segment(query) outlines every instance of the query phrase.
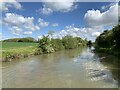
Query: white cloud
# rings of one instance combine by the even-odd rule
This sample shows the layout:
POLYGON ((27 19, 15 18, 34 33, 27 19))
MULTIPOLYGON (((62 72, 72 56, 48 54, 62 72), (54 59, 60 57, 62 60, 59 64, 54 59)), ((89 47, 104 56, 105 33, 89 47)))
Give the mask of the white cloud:
POLYGON ((42 36, 38 36, 38 39, 42 39, 44 37, 42 36))
POLYGON ((38 21, 39 26, 42 27, 47 27, 49 24, 49 22, 45 22, 43 19, 39 18, 38 21))
POLYGON ((80 28, 73 26, 75 25, 69 25, 71 26, 66 26, 66 28, 65 29, 60 31, 61 32, 57 32, 52 35, 52 38, 60 38, 60 39, 65 36, 68 35, 75 37, 80 37, 84 39, 87 38, 89 40, 90 40, 94 41, 97 36, 101 34, 100 33, 105 29, 101 27, 101 28, 96 27, 92 28, 87 28, 89 27, 85 28, 80 28))
POLYGON ((39 12, 45 15, 48 15, 54 12, 53 11, 51 8, 47 8, 45 5, 44 7, 39 9, 39 10, 36 11, 39 12))
POLYGON ((23 30, 16 26, 12 26, 14 27, 10 28, 11 33, 15 35, 20 35, 22 31, 23 30))
MULTIPOLYGON (((89 28, 87 27, 83 28, 75 27, 74 24, 72 25, 64 27, 66 28, 58 32, 53 33, 53 35, 48 38, 60 38, 61 39, 65 36, 69 35, 73 37, 82 37, 80 38, 85 39, 95 41, 96 37, 101 34, 102 31, 103 33, 104 29, 103 27, 99 27, 98 29, 98 27, 94 27, 90 28, 89 26, 89 28)), ((44 36, 39 35, 41 36, 38 36, 38 39, 40 39, 44 36)), ((46 34, 45 36, 47 36, 46 34)))
POLYGON ((59 25, 58 23, 53 23, 52 26, 55 27, 59 25))
POLYGON ((37 22, 37 25, 34 24, 34 17, 24 17, 24 16, 13 13, 6 13, 4 18, 3 19, 4 24, 7 26, 8 30, 10 30, 11 33, 15 35, 27 35, 32 34, 33 31, 40 30, 40 27, 37 22))
POLYGON ((22 34, 27 35, 33 34, 32 33, 32 31, 27 31, 22 34))
POLYGON ((98 32, 93 32, 92 35, 94 37, 96 37, 100 35, 102 33, 98 32))
POLYGON ((40 30, 40 27, 36 25, 35 28, 36 30, 40 30))
POLYGON ((40 10, 42 14, 46 14, 47 15, 52 13, 53 12, 68 12, 73 10, 77 8, 77 6, 75 0, 55 0, 57 1, 51 0, 42 0, 43 2, 43 8, 41 9, 40 10))
POLYGON ((6 13, 4 20, 6 23, 13 25, 17 25, 18 26, 24 24, 28 23, 26 24, 28 24, 33 22, 34 18, 32 17, 30 17, 26 18, 21 15, 16 14, 12 13, 6 13))
POLYGON ((14 8, 18 10, 22 9, 22 7, 20 3, 15 0, 7 0, 6 2, 4 1, 5 2, 0 2, 0 11, 9 11, 9 8, 14 8))
POLYGON ((35 25, 34 22, 34 17, 24 17, 24 16, 12 13, 6 13, 5 16, 4 21, 7 26, 15 26, 29 30, 35 31, 33 30, 39 30, 40 29, 39 26, 35 25))
POLYGON ((84 17, 85 20, 88 26, 92 27, 99 26, 107 26, 114 25, 118 23, 118 4, 113 4, 115 5, 110 6, 110 8, 106 11, 102 13, 101 14, 100 10, 93 10, 95 9, 91 10, 88 10, 84 17))

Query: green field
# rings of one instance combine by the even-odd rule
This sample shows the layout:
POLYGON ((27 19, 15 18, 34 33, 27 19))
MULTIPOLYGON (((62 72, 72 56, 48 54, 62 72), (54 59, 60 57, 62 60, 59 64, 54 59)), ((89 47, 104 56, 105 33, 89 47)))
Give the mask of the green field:
POLYGON ((39 43, 30 43, 26 42, 28 43, 24 42, 2 42, 2 49, 5 49, 12 48, 10 49, 15 48, 27 47, 31 46, 35 46, 39 43))
POLYGON ((24 42, 2 42, 2 57, 5 58, 11 58, 9 57, 14 58, 17 56, 18 58, 18 56, 21 57, 26 55, 27 56, 28 56, 35 53, 35 52, 37 48, 36 48, 38 44, 39 43, 30 43, 26 42, 28 43, 24 42))

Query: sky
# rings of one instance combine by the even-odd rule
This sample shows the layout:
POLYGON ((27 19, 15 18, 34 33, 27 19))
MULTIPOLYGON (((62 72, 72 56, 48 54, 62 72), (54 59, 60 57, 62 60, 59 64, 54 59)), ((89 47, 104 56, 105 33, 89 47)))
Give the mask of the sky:
POLYGON ((0 32, 0 40, 11 38, 34 37, 35 39, 42 38, 43 35, 47 35, 50 30, 54 31, 54 33, 51 38, 61 38, 67 35, 70 35, 74 37, 80 37, 84 39, 95 41, 96 37, 100 35, 104 30, 109 30, 118 23, 118 4, 114 2, 77 2, 74 0, 64 0, 63 2, 59 2, 62 0, 56 0, 56 2, 53 1, 55 0, 49 0, 52 2, 45 2, 45 0, 40 2, 17 2, 14 0, 10 0, 13 2, 4 2, 0 3, 0 10, 2 18, 1 16, 0 19, 0 26, 2 30, 0 32))

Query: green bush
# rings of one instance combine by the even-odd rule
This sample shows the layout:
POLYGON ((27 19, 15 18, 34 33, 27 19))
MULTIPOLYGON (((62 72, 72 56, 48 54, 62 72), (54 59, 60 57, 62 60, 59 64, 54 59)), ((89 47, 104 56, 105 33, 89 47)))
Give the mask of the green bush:
POLYGON ((52 47, 53 47, 55 51, 63 50, 64 48, 62 41, 63 40, 57 39, 51 39, 52 47))
POLYGON ((39 52, 45 53, 49 53, 54 52, 54 50, 51 43, 50 38, 49 40, 48 36, 43 36, 43 38, 39 40, 38 51, 40 48, 41 51, 39 52))
POLYGON ((113 29, 108 31, 109 30, 104 31, 100 36, 98 36, 95 42, 96 46, 96 50, 102 52, 113 54, 118 55, 120 55, 120 25, 116 25, 118 26, 113 27, 113 29), (103 48, 105 49, 100 49, 103 48))
POLYGON ((65 37, 64 36, 62 40, 63 44, 63 47, 64 45, 65 49, 71 49, 75 48, 79 46, 79 41, 77 39, 79 38, 74 38, 71 36, 66 36, 65 37))
POLYGON ((65 49, 70 49, 77 48, 77 47, 82 45, 86 43, 85 41, 78 37, 66 36, 61 39, 51 39, 51 40, 47 37, 49 37, 49 35, 47 36, 43 36, 43 38, 39 40, 39 42, 38 49, 36 54, 47 53, 51 53, 57 51, 59 51, 65 49))
POLYGON ((116 26, 112 29, 113 31, 113 36, 115 44, 115 48, 119 48, 120 50, 120 24, 116 26))
POLYGON ((109 31, 104 31, 98 38, 97 36, 96 42, 97 46, 102 47, 104 48, 113 46, 115 43, 114 44, 113 31, 111 30, 109 31))

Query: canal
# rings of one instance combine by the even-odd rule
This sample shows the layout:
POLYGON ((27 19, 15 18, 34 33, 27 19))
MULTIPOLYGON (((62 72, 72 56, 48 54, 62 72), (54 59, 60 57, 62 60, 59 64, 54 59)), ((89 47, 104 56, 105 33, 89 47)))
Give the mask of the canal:
POLYGON ((96 53, 92 52, 94 48, 82 47, 80 48, 69 50, 65 50, 49 54, 45 54, 31 57, 20 60, 14 60, 10 62, 3 62, 2 65, 2 84, 3 88, 114 88, 118 87, 118 71, 119 69, 116 62, 118 59, 118 58, 114 56, 96 53))

